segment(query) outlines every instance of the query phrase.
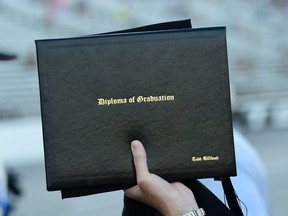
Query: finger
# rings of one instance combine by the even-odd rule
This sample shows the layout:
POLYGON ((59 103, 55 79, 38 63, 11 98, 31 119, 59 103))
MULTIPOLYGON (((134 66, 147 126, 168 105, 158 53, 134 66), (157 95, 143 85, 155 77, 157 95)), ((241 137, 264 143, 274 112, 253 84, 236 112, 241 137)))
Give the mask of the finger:
POLYGON ((141 142, 137 140, 133 140, 135 141, 132 141, 131 146, 134 163, 136 171, 137 180, 144 178, 149 172, 147 164, 147 157, 146 152, 141 142))
POLYGON ((139 200, 142 194, 142 192, 139 187, 140 186, 136 185, 132 187, 127 189, 124 189, 124 194, 128 197, 132 199, 139 200))

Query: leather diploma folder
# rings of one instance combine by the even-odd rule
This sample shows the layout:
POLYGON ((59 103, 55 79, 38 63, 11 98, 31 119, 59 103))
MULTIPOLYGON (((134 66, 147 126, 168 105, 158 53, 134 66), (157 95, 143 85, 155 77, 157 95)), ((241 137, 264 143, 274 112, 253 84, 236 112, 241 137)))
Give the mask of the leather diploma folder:
POLYGON ((150 171, 169 181, 177 181, 201 178, 218 178, 236 175, 235 157, 232 130, 226 39, 226 27, 213 27, 196 29, 184 28, 104 34, 70 38, 36 40, 40 90, 47 187, 48 191, 61 190, 63 197, 77 196, 126 188, 136 184, 135 174, 130 147, 131 141, 137 139, 143 143, 148 155, 148 164, 150 171))

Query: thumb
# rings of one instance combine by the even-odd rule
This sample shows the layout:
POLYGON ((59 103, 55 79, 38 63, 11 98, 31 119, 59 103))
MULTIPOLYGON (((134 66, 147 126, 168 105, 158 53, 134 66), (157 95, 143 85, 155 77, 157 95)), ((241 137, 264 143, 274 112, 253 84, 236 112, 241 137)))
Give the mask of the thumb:
POLYGON ((147 164, 147 156, 144 147, 140 141, 136 140, 134 140, 133 142, 132 140, 131 147, 132 153, 135 167, 137 179, 140 179, 146 176, 149 172, 147 164))

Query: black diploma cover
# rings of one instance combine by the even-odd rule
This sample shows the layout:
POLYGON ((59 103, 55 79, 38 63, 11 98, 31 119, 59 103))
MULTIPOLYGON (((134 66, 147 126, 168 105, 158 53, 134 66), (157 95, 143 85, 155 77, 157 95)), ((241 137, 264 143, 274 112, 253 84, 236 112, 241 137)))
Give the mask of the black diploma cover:
POLYGON ((210 177, 217 178, 236 175, 236 171, 232 127, 229 88, 229 83, 225 27, 192 29, 184 23, 181 27, 177 28, 177 24, 171 29, 164 28, 148 30, 135 29, 124 33, 118 32, 74 38, 36 40, 40 90, 47 187, 48 191, 61 190, 63 198, 83 195, 127 188, 135 184, 135 175, 130 148, 130 142, 135 139, 141 140, 147 150, 149 170, 169 181, 177 181, 210 177))

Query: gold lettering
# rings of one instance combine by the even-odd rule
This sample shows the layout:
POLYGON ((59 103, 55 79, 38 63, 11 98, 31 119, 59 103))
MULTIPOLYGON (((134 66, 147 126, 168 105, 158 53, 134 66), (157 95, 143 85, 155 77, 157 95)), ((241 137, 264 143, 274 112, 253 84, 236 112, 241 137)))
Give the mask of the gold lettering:
POLYGON ((175 96, 173 95, 169 95, 151 96, 145 96, 139 95, 141 96, 134 96, 130 98, 109 98, 111 99, 105 98, 98 98, 98 106, 107 106, 120 104, 133 103, 143 103, 158 102, 173 101, 175 100, 175 96))
POLYGON ((135 103, 135 96, 131 97, 133 98, 129 98, 129 103, 135 103))
POLYGON ((138 98, 137 96, 137 101, 138 103, 142 103, 143 101, 143 96, 139 96, 138 98))
POLYGON ((107 105, 107 106, 119 104, 125 104, 127 103, 127 99, 125 98, 120 99, 116 99, 112 98, 110 99, 104 98, 106 99, 100 98, 98 100, 98 105, 100 106, 107 105))
POLYGON ((219 160, 219 156, 203 156, 203 160, 206 161, 212 161, 219 160))
POLYGON ((137 98, 137 102, 139 103, 146 102, 144 103, 151 102, 156 102, 169 101, 173 101, 175 100, 175 96, 173 95, 163 95, 159 96, 138 96, 137 98))
POLYGON ((102 99, 98 99, 98 105, 104 105, 104 102, 105 100, 101 98, 102 99))
POLYGON ((219 156, 205 156, 201 157, 197 156, 198 157, 194 156, 193 155, 192 160, 193 162, 206 161, 215 161, 220 159, 219 156))
POLYGON ((192 157, 192 161, 195 162, 202 161, 202 158, 200 157, 192 157))

